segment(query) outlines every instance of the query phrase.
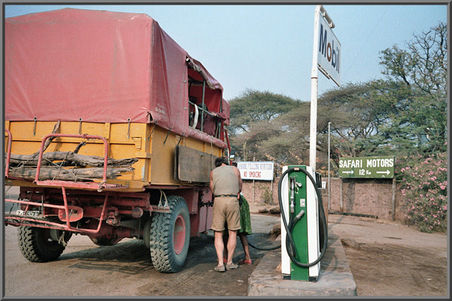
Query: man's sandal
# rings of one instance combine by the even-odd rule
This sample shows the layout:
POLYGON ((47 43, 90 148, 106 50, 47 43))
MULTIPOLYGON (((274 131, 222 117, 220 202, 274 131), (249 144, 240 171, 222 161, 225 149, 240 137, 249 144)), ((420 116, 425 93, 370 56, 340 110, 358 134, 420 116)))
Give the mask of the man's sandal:
POLYGON ((215 271, 220 272, 225 272, 225 265, 218 266, 218 264, 214 269, 215 271))
POLYGON ((232 263, 230 264, 226 264, 226 270, 238 269, 236 268, 240 267, 236 264, 232 263))

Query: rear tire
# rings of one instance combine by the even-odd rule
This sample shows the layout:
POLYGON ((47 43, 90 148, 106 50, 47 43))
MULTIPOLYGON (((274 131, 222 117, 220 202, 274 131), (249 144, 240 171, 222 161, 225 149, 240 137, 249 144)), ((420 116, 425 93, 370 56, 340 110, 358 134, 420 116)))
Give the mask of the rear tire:
MULTIPOLYGON (((18 232, 19 248, 24 257, 28 260, 32 262, 46 262, 55 260, 61 255, 65 248, 65 246, 61 245, 56 241, 52 239, 50 233, 51 229, 33 227, 19 226, 18 232)), ((66 242, 69 240, 71 232, 65 234, 65 237, 67 237, 66 242)))
POLYGON ((152 217, 150 233, 150 239, 149 243, 150 247, 151 258, 153 265, 157 271, 162 272, 171 273, 180 271, 184 265, 188 252, 190 237, 190 218, 188 208, 184 199, 179 196, 168 196, 168 202, 170 209, 170 213, 154 213, 152 217))

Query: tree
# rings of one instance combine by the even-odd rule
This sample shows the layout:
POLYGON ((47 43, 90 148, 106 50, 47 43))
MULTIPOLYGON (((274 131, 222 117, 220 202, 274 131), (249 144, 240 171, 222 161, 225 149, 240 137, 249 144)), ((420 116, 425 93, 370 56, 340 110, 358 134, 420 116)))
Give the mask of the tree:
POLYGON ((407 43, 407 50, 400 49, 397 45, 381 51, 380 64, 385 67, 383 74, 388 75, 389 78, 403 81, 406 85, 415 87, 432 96, 445 96, 447 84, 447 26, 442 22, 427 31, 420 34, 414 35, 413 40, 407 43))
POLYGON ((262 120, 250 124, 248 131, 232 137, 231 142, 239 156, 243 160, 260 160, 268 160, 265 155, 265 152, 261 148, 261 144, 265 141, 274 136, 278 136, 282 131, 270 121, 266 120, 262 120))
MULTIPOLYGON (((403 49, 396 46, 383 50, 380 63, 384 66, 387 79, 347 85, 338 89, 330 90, 319 97, 317 125, 318 132, 317 143, 318 157, 321 161, 317 163, 318 169, 322 169, 326 164, 328 121, 332 126, 332 158, 337 164, 340 157, 348 156, 395 155, 400 157, 408 154, 445 152, 447 148, 446 142, 447 110, 446 92, 447 76, 447 33, 445 24, 441 23, 428 31, 415 36, 403 49)), ((231 101, 231 126, 235 135, 232 140, 232 148, 248 159, 271 160, 278 164, 306 164, 308 159, 310 118, 310 103, 297 101, 286 97, 268 92, 247 91, 244 95, 231 101)))
POLYGON ((252 90, 246 90, 242 96, 235 98, 230 101, 231 111, 230 113, 231 117, 231 125, 229 126, 229 130, 232 135, 243 132, 248 132, 251 123, 259 121, 270 121, 284 113, 288 112, 299 105, 298 101, 284 95, 272 93, 267 91, 263 92, 252 90))
POLYGON ((402 153, 409 153, 415 150, 423 153, 440 152, 446 152, 447 124, 447 29, 445 23, 441 23, 420 34, 414 35, 413 39, 406 44, 406 49, 401 49, 396 46, 381 51, 381 63, 385 68, 383 73, 387 75, 390 81, 398 84, 399 89, 389 90, 379 96, 392 100, 392 105, 395 110, 389 117, 389 121, 380 133, 380 139, 392 144, 396 150, 402 153))
MULTIPOLYGON (((318 165, 319 169, 326 168, 326 158, 321 159, 327 152, 327 132, 328 122, 332 123, 333 138, 332 142, 333 152, 333 159, 338 163, 340 156, 358 156, 370 152, 376 148, 368 145, 367 140, 378 131, 378 126, 384 119, 380 111, 385 107, 376 105, 374 99, 370 96, 374 93, 372 83, 350 84, 342 88, 324 93, 318 100, 318 127, 317 147, 320 161, 318 165)), ((272 160, 282 165, 293 164, 307 164, 309 157, 310 102, 300 102, 297 107, 270 120, 262 120, 258 122, 249 122, 248 131, 237 135, 232 140, 233 148, 241 154, 241 158, 264 160, 272 160)))

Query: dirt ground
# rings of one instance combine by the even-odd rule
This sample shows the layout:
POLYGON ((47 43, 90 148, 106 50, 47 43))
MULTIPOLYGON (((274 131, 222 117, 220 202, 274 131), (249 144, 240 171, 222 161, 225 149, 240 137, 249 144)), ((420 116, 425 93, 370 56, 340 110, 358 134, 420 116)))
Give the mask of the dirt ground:
MULTIPOLYGON (((62 256, 56 261, 45 263, 30 263, 20 254, 17 244, 17 228, 9 226, 5 228, 4 261, 5 265, 4 284, 6 297, 20 296, 217 296, 247 296, 248 278, 266 252, 250 248, 253 265, 242 265, 239 269, 221 273, 214 272, 215 250, 213 244, 213 235, 203 235, 192 240, 185 267, 181 272, 174 274, 160 274, 153 268, 148 251, 141 240, 126 239, 113 247, 97 247, 85 236, 73 236, 62 256), (47 285, 51 283, 59 285, 47 285)), ((329 214, 329 231, 340 237, 357 287, 357 296, 448 296, 448 234, 436 233, 423 233, 399 223, 377 219, 329 214)), ((279 214, 255 214, 263 207, 250 204, 253 232, 249 239, 255 246, 267 246, 277 243, 268 236, 269 231, 274 225, 279 223, 279 214)), ((244 255, 239 241, 234 261, 238 261, 244 255)))
MULTIPOLYGON (((7 226, 5 230, 5 263, 4 284, 6 297, 37 297, 58 296, 62 297, 125 296, 150 296, 154 297, 165 296, 246 296, 248 288, 248 278, 266 252, 250 248, 253 265, 241 265, 238 269, 221 273, 215 272, 216 258, 212 234, 210 233, 192 239, 184 269, 178 273, 168 274, 157 272, 152 265, 149 251, 141 240, 131 239, 125 239, 114 246, 97 247, 86 236, 76 235, 71 238, 64 252, 57 261, 42 263, 30 263, 20 253, 17 242, 17 227, 7 226)), ((256 232, 249 238, 250 242, 257 246, 268 246, 276 243, 266 234, 279 219, 269 216, 258 216, 252 215, 252 223, 256 232)), ((239 242, 234 259, 235 263, 243 257, 243 251, 239 242)))
MULTIPOLYGON (((351 271, 357 286, 357 296, 449 296, 448 285, 448 238, 446 233, 422 233, 411 227, 395 222, 379 219, 330 214, 328 217, 329 231, 339 236, 345 251, 351 271)), ((257 212, 266 206, 259 204, 250 204, 250 212, 257 212)))
POLYGON ((393 245, 370 244, 360 245, 348 245, 345 249, 353 275, 357 284, 357 294, 360 296, 447 296, 447 258, 435 255, 425 251, 393 245))
POLYGON ((357 296, 448 296, 448 264, 447 260, 448 250, 447 235, 442 233, 423 233, 405 225, 376 219, 344 216, 340 215, 329 215, 329 228, 341 238, 353 276, 357 285, 357 296))

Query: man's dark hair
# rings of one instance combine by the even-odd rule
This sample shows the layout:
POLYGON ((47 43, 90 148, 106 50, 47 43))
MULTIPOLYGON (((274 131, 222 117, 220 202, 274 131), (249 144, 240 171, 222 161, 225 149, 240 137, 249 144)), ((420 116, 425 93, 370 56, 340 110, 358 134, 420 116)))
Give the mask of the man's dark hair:
POLYGON ((237 162, 233 161, 232 163, 231 161, 231 165, 237 167, 238 166, 237 162))
POLYGON ((228 165, 228 161, 227 158, 223 157, 219 157, 215 159, 215 167, 219 167, 220 166, 224 163, 224 164, 228 165))

